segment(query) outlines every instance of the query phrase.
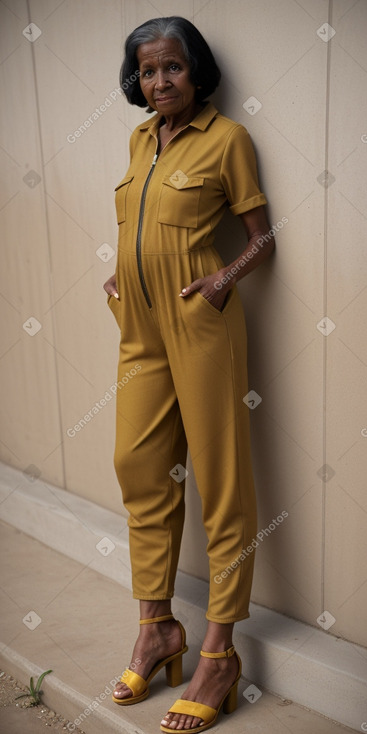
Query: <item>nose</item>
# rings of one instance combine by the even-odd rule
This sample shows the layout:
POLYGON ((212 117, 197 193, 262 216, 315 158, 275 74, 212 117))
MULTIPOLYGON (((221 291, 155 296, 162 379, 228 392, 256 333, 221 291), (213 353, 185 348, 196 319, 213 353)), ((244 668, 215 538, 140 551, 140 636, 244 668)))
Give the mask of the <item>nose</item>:
POLYGON ((160 69, 157 72, 155 86, 158 91, 162 91, 167 88, 170 84, 169 80, 167 79, 164 71, 160 69))

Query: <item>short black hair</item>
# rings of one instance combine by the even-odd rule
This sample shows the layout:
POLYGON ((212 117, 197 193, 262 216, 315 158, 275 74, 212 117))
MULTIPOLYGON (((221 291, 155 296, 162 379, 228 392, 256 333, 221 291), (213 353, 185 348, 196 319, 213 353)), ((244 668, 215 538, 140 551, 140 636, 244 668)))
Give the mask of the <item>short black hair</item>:
POLYGON ((185 56, 190 66, 190 80, 197 87, 195 97, 196 101, 203 102, 217 87, 221 77, 221 72, 217 65, 212 52, 199 30, 188 20, 179 16, 171 16, 152 19, 145 22, 130 33, 125 42, 125 57, 120 70, 120 86, 129 103, 141 107, 147 107, 147 111, 152 112, 152 108, 148 104, 140 88, 139 77, 139 66, 137 56, 137 49, 141 44, 150 42, 162 37, 174 38, 180 41, 185 56))

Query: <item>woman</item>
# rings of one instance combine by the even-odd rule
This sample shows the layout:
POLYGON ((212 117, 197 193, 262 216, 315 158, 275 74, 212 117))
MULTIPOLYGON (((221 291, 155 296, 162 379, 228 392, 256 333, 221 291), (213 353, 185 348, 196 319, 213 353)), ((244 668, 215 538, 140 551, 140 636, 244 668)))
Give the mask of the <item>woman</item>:
POLYGON ((128 515, 134 598, 140 599, 141 626, 130 664, 113 693, 113 700, 120 705, 135 704, 147 697, 149 680, 165 665, 169 686, 182 683, 182 654, 187 650, 184 628, 170 613, 184 517, 184 469, 188 444, 201 500, 210 571, 208 626, 196 672, 186 691, 161 721, 161 731, 200 731, 212 726, 222 705, 227 713, 235 709, 241 662, 232 645, 233 622, 247 618, 255 554, 243 552, 256 535, 256 507, 251 467, 248 409, 243 400, 248 391, 246 368, 246 333, 241 301, 234 285, 268 256, 274 247, 264 210, 265 196, 259 191, 254 153, 248 133, 241 125, 219 114, 207 98, 219 84, 220 72, 209 48, 199 31, 185 18, 175 17, 153 19, 136 28, 127 38, 120 82, 129 102, 158 113, 135 129, 130 140, 131 165, 115 192, 119 231, 117 272, 105 283, 109 304, 121 329, 119 377, 127 380, 118 394, 115 467, 128 515), (241 218, 249 239, 245 250, 232 265, 225 266, 213 246, 214 231, 227 206, 241 218))

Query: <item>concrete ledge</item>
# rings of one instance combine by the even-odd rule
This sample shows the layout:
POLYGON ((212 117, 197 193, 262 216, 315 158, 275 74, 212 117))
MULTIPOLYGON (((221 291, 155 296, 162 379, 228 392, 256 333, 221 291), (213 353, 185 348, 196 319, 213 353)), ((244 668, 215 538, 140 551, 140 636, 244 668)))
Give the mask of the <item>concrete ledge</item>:
MULTIPOLYGON (((66 684, 53 674, 41 684, 43 692, 42 701, 52 710, 58 711, 61 703, 67 701, 67 714, 71 722, 79 716, 82 711, 90 709, 91 700, 66 684)), ((93 715, 87 719, 88 734, 100 734, 107 731, 112 734, 145 734, 144 730, 124 718, 123 712, 119 711, 119 716, 105 708, 100 706, 93 709, 93 715)), ((0 641, 1 658, 7 671, 19 680, 23 680, 25 675, 39 677, 43 670, 24 657, 4 645, 0 641)))
MULTIPOLYGON (((243 673, 246 678, 287 699, 291 700, 361 732, 361 724, 367 721, 366 697, 367 683, 367 650, 318 629, 254 604, 251 607, 251 619, 236 624, 236 646, 243 661, 243 673)), ((0 464, 0 515, 1 519, 39 541, 130 589, 130 571, 127 522, 125 518, 54 486, 30 477, 8 466, 0 464)), ((176 585, 176 604, 179 608, 180 618, 190 630, 191 637, 197 638, 198 648, 205 628, 204 610, 207 602, 208 584, 179 572, 176 585)), ((121 716, 110 722, 111 731, 122 732, 121 728, 113 728, 118 722, 121 726, 121 716)), ((27 662, 22 659, 18 664, 23 670, 27 662)), ((80 694, 76 694, 79 710, 81 705, 80 694)), ((50 705, 57 708, 57 703, 50 699, 50 705)), ((47 679, 47 690, 52 681, 47 679)), ((73 701, 73 693, 71 688, 70 696, 73 701)))

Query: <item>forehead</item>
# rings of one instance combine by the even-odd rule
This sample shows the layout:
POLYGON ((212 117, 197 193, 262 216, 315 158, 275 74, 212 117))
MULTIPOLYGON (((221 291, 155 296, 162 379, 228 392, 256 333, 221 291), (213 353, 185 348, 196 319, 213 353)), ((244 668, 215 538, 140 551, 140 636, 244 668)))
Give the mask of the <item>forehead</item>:
POLYGON ((171 58, 185 60, 185 58, 181 44, 179 40, 175 38, 160 38, 153 41, 142 44, 138 47, 136 53, 139 64, 150 63, 159 63, 169 56, 171 58))

